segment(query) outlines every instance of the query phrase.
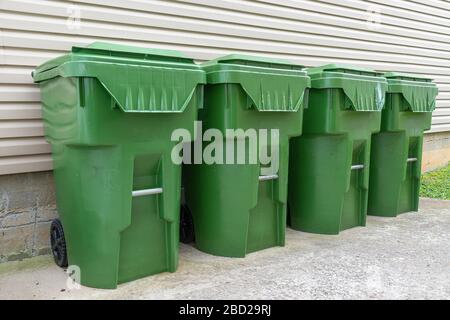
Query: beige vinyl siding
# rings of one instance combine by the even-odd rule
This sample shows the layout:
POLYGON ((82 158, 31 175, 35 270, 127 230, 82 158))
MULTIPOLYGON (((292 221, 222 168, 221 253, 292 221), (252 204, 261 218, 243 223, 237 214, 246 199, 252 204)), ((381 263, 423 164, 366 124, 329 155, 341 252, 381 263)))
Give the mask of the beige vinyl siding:
POLYGON ((200 61, 235 52, 284 58, 309 66, 336 62, 352 64, 384 71, 391 70, 425 75, 434 78, 440 89, 431 132, 450 131, 450 2, 438 0, 418 1, 389 0, 324 0, 320 1, 294 0, 268 0, 254 1, 220 0, 154 1, 142 0, 90 0, 68 1, 0 0, 0 174, 50 170, 52 165, 49 146, 43 137, 38 87, 32 83, 30 73, 36 65, 68 51, 72 45, 85 45, 98 40, 141 46, 179 50, 200 61), (68 19, 73 10, 80 10, 80 28, 69 28, 68 19), (372 11, 380 12, 380 24, 374 30, 368 22, 372 11))

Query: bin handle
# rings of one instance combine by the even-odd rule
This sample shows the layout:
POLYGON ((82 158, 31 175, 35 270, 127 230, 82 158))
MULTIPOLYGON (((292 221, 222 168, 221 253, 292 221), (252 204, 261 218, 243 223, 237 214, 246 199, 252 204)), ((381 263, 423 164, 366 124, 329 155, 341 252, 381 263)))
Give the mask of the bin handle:
POLYGON ((276 174, 272 174, 274 175, 263 175, 259 176, 259 181, 264 181, 278 179, 278 175, 276 174))
POLYGON ((407 162, 406 160, 407 163, 411 162, 415 162, 419 159, 415 158, 407 158, 407 162))
POLYGON ((132 197, 137 197, 142 196, 159 194, 163 193, 163 188, 152 188, 150 189, 133 190, 132 193, 132 197))
POLYGON ((353 165, 351 166, 351 170, 357 170, 364 169, 365 166, 362 164, 355 164, 357 165, 353 165))

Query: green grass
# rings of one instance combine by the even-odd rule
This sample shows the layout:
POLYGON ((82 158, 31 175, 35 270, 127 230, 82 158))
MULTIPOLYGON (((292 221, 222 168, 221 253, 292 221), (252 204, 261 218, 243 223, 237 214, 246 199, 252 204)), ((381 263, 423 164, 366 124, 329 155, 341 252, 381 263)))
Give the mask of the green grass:
POLYGON ((423 174, 421 179, 421 183, 420 196, 423 197, 434 198, 441 199, 450 200, 450 164, 445 167, 440 169, 423 174))

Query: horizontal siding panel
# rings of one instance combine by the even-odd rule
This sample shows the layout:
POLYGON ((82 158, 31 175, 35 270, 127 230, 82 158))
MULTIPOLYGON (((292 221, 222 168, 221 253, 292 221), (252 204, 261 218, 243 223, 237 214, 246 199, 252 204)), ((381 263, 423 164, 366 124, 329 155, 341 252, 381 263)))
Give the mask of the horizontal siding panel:
POLYGON ((308 11, 342 17, 346 18, 350 18, 362 21, 366 23, 370 17, 371 13, 370 9, 375 9, 379 10, 380 18, 380 28, 385 28, 385 26, 396 27, 401 26, 402 29, 414 29, 427 32, 446 34, 448 35, 450 32, 449 28, 437 25, 432 25, 415 20, 411 20, 401 16, 391 17, 383 10, 379 7, 371 6, 367 3, 362 6, 345 7, 342 5, 344 1, 335 2, 329 1, 326 3, 322 3, 318 1, 312 2, 305 0, 285 0, 282 2, 275 0, 256 0, 259 2, 274 5, 282 5, 297 10, 308 11))
POLYGON ((0 103, 0 120, 9 120, 32 119, 41 119, 42 111, 40 103, 25 103, 23 102, 19 103, 13 102, 15 103, 0 103))
POLYGON ((52 163, 51 154, 45 155, 20 156, 12 157, 6 157, 0 158, 0 175, 5 174, 12 174, 17 173, 30 172, 45 171, 52 170, 52 163))
MULTIPOLYGON (((439 91, 442 92, 450 92, 450 84, 448 84, 440 83, 439 86, 439 91)), ((434 82, 436 82, 435 80, 434 82)))
POLYGON ((450 100, 440 100, 436 101, 436 107, 439 108, 450 108, 450 100))
MULTIPOLYGON (((210 47, 212 43, 217 48, 232 50, 249 51, 257 53, 275 53, 281 55, 287 55, 317 57, 332 57, 342 59, 352 59, 368 61, 374 61, 374 65, 385 60, 399 64, 415 63, 418 59, 404 54, 396 54, 369 52, 347 48, 343 49, 328 47, 325 51, 323 47, 316 47, 309 45, 299 45, 265 41, 250 39, 234 39, 227 36, 209 36, 201 34, 193 34, 162 30, 148 29, 144 30, 140 28, 133 27, 121 28, 113 28, 102 25, 88 23, 84 23, 81 33, 88 36, 99 34, 105 37, 128 39, 176 44, 183 43, 198 47, 210 47)), ((21 25, 20 29, 32 28, 34 30, 39 30, 43 32, 47 30, 58 29, 66 29, 61 27, 62 22, 56 21, 51 22, 46 20, 45 22, 35 22, 21 25)), ((421 65, 435 67, 439 67, 443 66, 450 67, 450 59, 445 59, 435 55, 435 58, 421 58, 421 65)), ((23 63, 33 64, 36 60, 28 52, 16 57, 16 59, 23 59, 23 63)), ((3 22, 6 28, 12 24, 17 24, 17 20, 20 16, 9 16, 7 15, 3 22)), ((5 57, 6 64, 16 64, 13 62, 14 56, 8 58, 8 52, 5 48, 5 57)), ((5 43, 5 47, 9 45, 5 43)))
MULTIPOLYGON (((249 12, 265 16, 275 16, 296 21, 306 21, 326 25, 330 25, 339 29, 343 26, 347 28, 358 30, 368 30, 366 22, 345 18, 333 16, 332 9, 324 14, 311 13, 304 10, 291 8, 283 8, 282 6, 270 5, 248 1, 223 0, 219 1, 203 0, 183 0, 183 2, 198 4, 231 10, 249 12)), ((431 33, 405 28, 385 26, 375 31, 379 33, 390 35, 394 35, 419 39, 432 40, 448 44, 450 39, 444 35, 436 33, 431 33)), ((314 6, 314 0, 309 4, 314 6)), ((299 8, 302 6, 299 2, 299 8)))
POLYGON ((438 95, 439 99, 446 100, 450 100, 450 92, 440 91, 438 95))
POLYGON ((12 68, 0 66, 0 84, 11 84, 30 83, 31 77, 31 72, 32 68, 18 68, 16 67, 12 68))
MULTIPOLYGON (((135 39, 135 44, 148 45, 148 42, 176 44, 182 44, 207 48, 212 47, 241 50, 259 52, 325 57, 330 56, 341 58, 354 58, 377 61, 390 61, 398 63, 415 63, 419 60, 414 54, 414 49, 405 53, 405 48, 386 50, 386 46, 380 45, 377 52, 376 48, 370 49, 361 44, 357 47, 352 42, 339 46, 335 40, 328 43, 327 38, 322 41, 328 45, 312 45, 306 38, 303 43, 275 42, 271 40, 256 40, 248 38, 232 38, 225 35, 221 36, 217 35, 213 37, 203 34, 192 34, 173 31, 165 31, 157 29, 148 29, 144 31, 138 29, 129 32, 129 38, 122 35, 122 39, 135 39)), ((101 33, 103 38, 95 37, 98 31, 85 29, 84 35, 69 35, 63 34, 48 36, 5 30, 3 35, 5 47, 37 48, 43 50, 53 50, 66 51, 74 44, 85 44, 97 40, 118 39, 114 37, 125 32, 116 31, 108 37, 108 33, 101 33)), ((424 57, 422 52, 418 52, 422 65, 450 67, 450 52, 440 54, 427 50, 429 57, 424 57)), ((273 37, 283 38, 282 34, 273 37)), ((15 19, 11 18, 10 22, 14 23, 15 19)))
POLYGON ((426 131, 426 133, 444 132, 446 132, 450 131, 450 124, 435 124, 437 125, 433 125, 430 130, 426 131))
POLYGON ((446 108, 438 108, 433 111, 433 117, 450 116, 450 107, 446 108))
MULTIPOLYGON (((330 42, 344 41, 350 39, 358 39, 360 43, 366 42, 368 46, 379 43, 384 44, 388 43, 395 45, 399 48, 406 45, 412 47, 448 50, 448 44, 444 44, 412 38, 408 38, 397 36, 382 35, 373 32, 367 29, 359 30, 348 28, 338 28, 327 24, 311 23, 306 22, 302 19, 297 21, 281 18, 275 14, 272 16, 260 16, 244 12, 229 11, 222 8, 218 8, 207 6, 217 2, 204 1, 202 6, 198 6, 196 1, 184 4, 159 1, 153 2, 151 6, 145 3, 133 1, 129 4, 133 9, 147 12, 156 11, 167 15, 188 16, 196 19, 188 26, 179 22, 186 20, 175 19, 170 16, 170 24, 164 27, 170 29, 182 27, 185 30, 190 30, 191 25, 202 29, 194 31, 201 32, 209 32, 209 25, 213 22, 225 22, 226 34, 234 36, 242 36, 248 28, 247 26, 262 28, 266 31, 280 31, 280 30, 293 32, 298 36, 311 35, 308 43, 314 44, 319 40, 318 45, 325 45, 330 42), (323 41, 322 36, 328 37, 328 41, 323 41), (198 19, 206 19, 199 22, 198 19)), ((118 0, 110 0, 107 5, 122 8, 122 1, 118 0)), ((106 5, 102 0, 87 1, 83 0, 83 2, 94 2, 99 5, 106 5)), ((274 40, 277 41, 285 41, 289 38, 285 35, 274 40)), ((210 29, 213 34, 224 33, 224 29, 218 32, 210 29)), ((152 22, 147 22, 147 25, 153 25, 152 22)), ((298 16, 303 17, 300 13, 298 16)))
MULTIPOLYGON (((200 39, 197 46, 191 47, 195 40, 190 41, 184 36, 179 35, 177 39, 184 42, 164 45, 155 42, 154 47, 175 48, 184 51, 196 59, 204 60, 222 53, 231 51, 233 49, 248 53, 271 54, 298 60, 302 57, 331 57, 342 60, 351 61, 358 59, 370 64, 380 66, 383 61, 395 63, 402 68, 414 71, 414 67, 409 67, 408 63, 414 66, 419 62, 423 65, 429 64, 440 70, 442 66, 450 67, 450 54, 448 59, 435 59, 419 57, 412 57, 399 54, 375 53, 365 52, 361 50, 351 50, 328 47, 282 45, 276 46, 260 42, 243 39, 239 42, 228 39, 200 39), (212 45, 216 46, 218 51, 214 51, 212 45), (268 49, 274 50, 269 53, 268 49)), ((27 66, 34 66, 36 62, 40 63, 69 50, 72 45, 85 45, 95 40, 114 41, 113 38, 90 38, 75 37, 71 38, 61 37, 38 37, 31 35, 4 32, 4 42, 5 46, 4 53, 7 64, 27 66), (28 50, 34 50, 34 54, 30 55, 28 50), (48 52, 49 48, 53 50, 48 52)), ((153 44, 146 42, 119 41, 124 44, 148 46, 153 44)), ((160 35, 161 40, 174 39, 174 36, 170 37, 160 35)))
POLYGON ((34 137, 43 136, 44 132, 43 127, 43 122, 40 120, 11 120, 7 121, 0 121, 0 138, 28 137, 34 137))
POLYGON ((30 67, 34 67, 42 63, 59 55, 66 53, 66 51, 61 51, 61 52, 41 50, 26 49, 26 50, 15 48, 9 48, 5 45, 3 49, 3 55, 4 65, 9 66, 15 66, 24 67, 28 66, 30 67))
POLYGON ((432 122, 433 125, 444 124, 450 124, 450 116, 435 116, 437 117, 433 117, 432 122))
POLYGON ((423 4, 423 0, 404 1, 400 0, 369 0, 370 2, 386 4, 395 7, 403 8, 407 8, 410 10, 421 13, 425 13, 431 16, 433 16, 446 18, 450 17, 448 13, 450 9, 449 3, 445 1, 440 1, 426 0, 426 5, 423 4))
POLYGON ((33 102, 40 101, 40 92, 38 87, 33 85, 27 86, 19 86, 15 87, 8 85, 9 86, 2 85, 4 86, 0 86, 0 102, 18 102, 16 101, 25 102, 33 102))
MULTIPOLYGON (((425 22, 426 24, 437 25, 448 27, 448 19, 437 16, 435 16, 422 12, 417 12, 413 11, 406 7, 395 7, 390 5, 391 1, 366 1, 344 0, 339 0, 339 5, 352 9, 358 9, 366 11, 377 10, 382 16, 382 24, 384 21, 384 17, 387 16, 401 18, 405 18, 416 21, 425 22)), ((331 4, 335 4, 337 0, 321 0, 319 1, 331 4)), ((405 24, 406 19, 400 20, 405 24)))
MULTIPOLYGON (((233 37, 264 38, 263 33, 268 35, 278 30, 279 37, 270 39, 277 42, 291 40, 299 44, 298 38, 306 34, 310 34, 309 41, 304 43, 314 43, 312 38, 322 35, 328 37, 331 42, 342 41, 346 38, 364 40, 372 42, 390 43, 396 45, 401 53, 401 45, 423 48, 449 50, 449 43, 432 42, 428 37, 424 39, 408 38, 397 36, 380 35, 365 28, 361 30, 355 30, 348 28, 337 29, 336 27, 301 21, 292 21, 275 17, 259 17, 251 14, 229 15, 226 11, 203 7, 196 7, 185 13, 186 6, 180 7, 179 3, 172 3, 169 9, 161 10, 161 6, 168 6, 167 2, 161 1, 155 2, 150 5, 146 3, 126 2, 135 9, 144 8, 149 11, 159 11, 163 14, 136 12, 123 9, 123 1, 108 1, 107 6, 115 5, 118 9, 113 10, 109 7, 96 7, 84 4, 79 6, 82 13, 82 28, 76 31, 68 29, 66 25, 68 5, 47 1, 43 3, 34 2, 25 4, 18 2, 8 2, 8 7, 12 15, 16 12, 15 18, 23 22, 25 28, 33 27, 35 31, 50 30, 57 33, 76 34, 93 34, 107 36, 116 29, 124 31, 133 24, 142 29, 150 27, 216 35, 225 33, 233 37), (92 23, 99 27, 101 22, 110 22, 110 26, 100 33, 91 32, 87 29, 92 27, 92 23), (35 12, 41 12, 46 17, 23 18, 22 12, 27 10, 35 12), (50 20, 59 24, 57 28, 49 29, 45 26, 50 20), (203 15, 191 18, 193 12, 203 12, 203 15), (280 30, 290 31, 289 34, 280 35, 280 30), (32 22, 42 23, 42 27, 37 26, 32 22), (166 16, 167 12, 172 12, 172 16, 166 16), (249 23, 253 28, 244 25, 249 23), (184 15, 190 18, 178 16, 184 15), (216 17, 216 21, 210 21, 216 17), (119 27, 120 23, 124 24, 119 27)), ((133 39, 133 35, 118 34, 112 36, 118 38, 133 39)), ((100 5, 105 5, 105 1, 95 1, 100 5)), ((316 45, 323 45, 327 43, 323 40, 316 45)), ((5 21, 4 26, 7 30, 9 24, 5 21)), ((17 22, 12 28, 16 29, 17 22)))
POLYGON ((446 76, 437 76, 437 75, 433 77, 434 81, 437 83, 446 84, 450 84, 450 75, 446 76))
POLYGON ((419 1, 387 0, 362 1, 356 0, 321 0, 317 1, 299 0, 259 0, 255 1, 235 0, 185 0, 181 1, 101 0, 53 1, 15 0, 0 2, 1 35, 0 60, 0 174, 47 170, 51 170, 50 147, 43 137, 39 87, 33 83, 31 72, 37 65, 66 52, 74 45, 83 46, 95 41, 106 41, 138 46, 178 50, 200 62, 233 52, 288 59, 306 66, 313 66, 329 63, 344 63, 386 71, 399 71, 433 78, 440 90, 433 115, 431 132, 450 131, 450 18, 447 1, 431 0, 425 5, 419 1), (69 8, 80 8, 81 29, 72 29, 67 26, 69 8), (380 25, 374 30, 367 22, 372 8, 380 11, 380 25))
MULTIPOLYGON (((302 21, 335 25, 339 27, 343 25, 356 29, 367 29, 366 21, 367 15, 366 11, 354 11, 346 10, 335 5, 321 4, 315 1, 291 1, 283 0, 282 4, 292 3, 293 10, 286 9, 281 6, 279 1, 263 1, 278 5, 257 4, 250 1, 212 1, 208 0, 202 4, 213 6, 228 3, 227 8, 235 8, 235 6, 244 9, 245 12, 262 13, 261 9, 266 8, 265 14, 270 11, 270 16, 286 17, 292 19, 297 20, 298 14, 292 13, 292 11, 302 10, 302 21), (318 12, 310 11, 316 7, 322 7, 318 12), (337 12, 343 12, 342 17, 335 16, 337 12), (328 13, 328 16, 317 13, 328 13), (359 22, 349 18, 356 18, 359 22), (356 12, 356 16, 351 13, 356 12)), ((416 39, 423 33, 423 39, 441 41, 446 43, 450 42, 443 35, 449 34, 449 30, 441 26, 434 26, 431 28, 429 24, 425 24, 415 21, 397 18, 397 23, 392 19, 386 17, 386 22, 390 22, 391 26, 384 27, 382 31, 390 33, 396 34, 395 30, 399 29, 402 36, 408 35, 409 31, 416 39), (411 30, 414 26, 417 30, 411 30)), ((34 1, 15 1, 4 5, 4 9, 9 10, 13 10, 18 7, 20 11, 39 10, 39 8, 33 7, 34 1)), ((44 8, 53 8, 65 16, 67 15, 67 5, 48 1, 45 4, 40 6, 40 10, 44 8)), ((81 7, 84 19, 98 20, 98 16, 92 16, 89 7, 81 7)), ((153 6, 158 4, 162 1, 153 2, 147 3, 147 7, 154 11, 153 6)), ((170 12, 165 13, 170 15, 170 12)))
POLYGON ((0 139, 0 153, 3 157, 8 156, 33 155, 31 154, 49 154, 51 151, 50 143, 49 145, 42 136, 37 138, 26 138, 4 139, 0 139))

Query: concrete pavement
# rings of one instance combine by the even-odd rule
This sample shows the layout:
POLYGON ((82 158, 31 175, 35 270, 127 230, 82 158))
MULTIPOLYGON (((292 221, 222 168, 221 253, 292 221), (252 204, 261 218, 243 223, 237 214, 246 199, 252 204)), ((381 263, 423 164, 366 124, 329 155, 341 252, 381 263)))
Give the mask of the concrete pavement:
POLYGON ((180 264, 177 273, 163 273, 121 285, 115 290, 102 290, 83 287, 79 289, 69 289, 66 285, 67 276, 62 269, 55 266, 51 257, 45 256, 28 259, 23 261, 0 264, 0 299, 450 299, 450 201, 421 199, 420 212, 403 214, 396 218, 367 217, 367 226, 347 230, 336 236, 317 235, 287 230, 285 247, 273 248, 250 254, 245 259, 217 257, 200 252, 190 245, 180 245, 180 264))

